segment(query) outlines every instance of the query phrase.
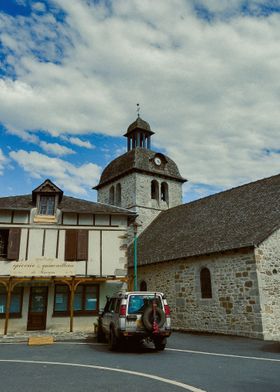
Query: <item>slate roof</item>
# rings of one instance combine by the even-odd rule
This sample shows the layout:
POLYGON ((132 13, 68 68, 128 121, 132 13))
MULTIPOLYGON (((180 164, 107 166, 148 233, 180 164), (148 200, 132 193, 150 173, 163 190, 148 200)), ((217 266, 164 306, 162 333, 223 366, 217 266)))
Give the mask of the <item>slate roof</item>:
POLYGON ((120 156, 114 160, 104 169, 102 174, 100 178, 100 183, 93 189, 99 189, 103 185, 122 177, 130 172, 139 171, 157 175, 161 175, 165 177, 177 180, 181 182, 187 181, 181 176, 177 166, 173 160, 168 157, 164 155, 166 163, 161 167, 156 167, 153 162, 153 158, 157 155, 163 155, 151 150, 141 147, 137 147, 120 156))
POLYGON ((127 136, 131 133, 136 129, 140 129, 145 131, 149 134, 151 135, 155 133, 152 131, 151 130, 149 123, 143 120, 143 119, 139 117, 131 124, 130 124, 127 130, 127 133, 123 136, 127 136))
MULTIPOLYGON (((241 186, 192 202, 172 208, 163 212, 143 231, 138 240, 138 263, 141 265, 177 259, 254 246, 260 243, 280 226, 280 174, 272 177, 264 179, 241 186)), ((129 259, 131 264, 133 248, 132 245, 129 249, 129 259)))
MULTIPOLYGON (((131 215, 135 215, 135 213, 123 208, 105 204, 93 202, 72 197, 67 196, 63 196, 62 202, 57 207, 64 212, 89 213, 100 214, 112 214, 131 215)), ((30 210, 35 207, 35 203, 32 200, 32 194, 28 195, 24 195, 5 197, 0 198, 0 210, 30 210)))

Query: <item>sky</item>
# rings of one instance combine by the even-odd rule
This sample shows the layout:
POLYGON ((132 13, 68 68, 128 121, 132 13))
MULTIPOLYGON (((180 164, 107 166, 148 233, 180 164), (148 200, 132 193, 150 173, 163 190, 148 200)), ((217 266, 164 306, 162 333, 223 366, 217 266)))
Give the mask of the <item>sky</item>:
POLYGON ((280 109, 280 0, 41 0, 0 0, 0 197, 30 193, 48 177, 68 195, 95 201, 97 193, 91 188, 98 183, 101 172, 111 160, 126 152, 126 141, 123 135, 137 116, 136 105, 140 103, 140 116, 149 123, 155 134, 152 138, 152 149, 166 154, 177 163, 182 176, 188 179, 183 189, 185 202, 199 198, 280 172, 280 109))

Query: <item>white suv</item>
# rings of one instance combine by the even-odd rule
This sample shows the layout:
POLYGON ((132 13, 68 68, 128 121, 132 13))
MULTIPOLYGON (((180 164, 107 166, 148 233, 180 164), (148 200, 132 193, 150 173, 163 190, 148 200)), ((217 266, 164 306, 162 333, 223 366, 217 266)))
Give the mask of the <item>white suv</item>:
POLYGON ((171 332, 171 325, 170 310, 165 297, 161 292, 142 292, 121 292, 107 299, 107 302, 103 311, 100 315, 98 325, 98 341, 109 340, 109 345, 111 350, 115 350, 121 346, 125 341, 133 340, 139 343, 144 340, 153 341, 154 345, 157 350, 164 350, 166 343, 166 338, 170 336, 171 332))

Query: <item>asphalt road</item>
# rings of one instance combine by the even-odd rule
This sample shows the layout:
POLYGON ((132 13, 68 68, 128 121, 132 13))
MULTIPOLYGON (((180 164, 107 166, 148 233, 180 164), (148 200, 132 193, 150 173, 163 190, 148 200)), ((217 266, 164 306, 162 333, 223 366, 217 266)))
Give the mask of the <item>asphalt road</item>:
POLYGON ((72 392, 107 391, 113 392, 144 391, 180 391, 239 392, 280 392, 280 343, 266 342, 242 338, 173 333, 164 352, 156 352, 151 344, 140 348, 127 347, 120 352, 109 352, 107 345, 90 342, 63 342, 48 346, 28 346, 24 344, 0 344, 0 392, 72 392))

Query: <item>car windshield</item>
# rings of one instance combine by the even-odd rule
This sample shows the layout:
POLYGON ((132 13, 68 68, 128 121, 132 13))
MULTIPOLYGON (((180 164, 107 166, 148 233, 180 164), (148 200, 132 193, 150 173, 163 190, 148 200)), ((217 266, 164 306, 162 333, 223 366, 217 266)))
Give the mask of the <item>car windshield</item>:
POLYGON ((140 313, 144 313, 144 311, 147 307, 152 306, 154 300, 156 303, 157 307, 161 308, 162 310, 162 302, 160 297, 152 294, 151 295, 147 295, 143 294, 144 295, 130 295, 129 299, 128 312, 130 314, 140 313))

